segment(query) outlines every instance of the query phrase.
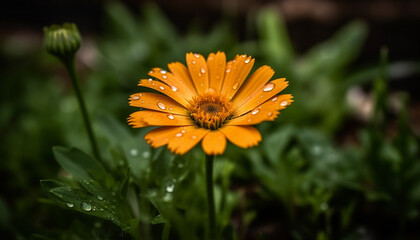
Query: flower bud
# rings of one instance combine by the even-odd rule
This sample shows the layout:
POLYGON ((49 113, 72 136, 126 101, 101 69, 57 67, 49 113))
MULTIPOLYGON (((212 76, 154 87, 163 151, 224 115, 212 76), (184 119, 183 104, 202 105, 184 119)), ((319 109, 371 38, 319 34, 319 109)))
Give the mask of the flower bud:
POLYGON ((81 37, 76 24, 72 23, 65 23, 62 25, 52 25, 48 27, 44 27, 44 44, 47 51, 51 54, 57 57, 64 62, 73 61, 76 53, 80 47, 81 43, 81 37))

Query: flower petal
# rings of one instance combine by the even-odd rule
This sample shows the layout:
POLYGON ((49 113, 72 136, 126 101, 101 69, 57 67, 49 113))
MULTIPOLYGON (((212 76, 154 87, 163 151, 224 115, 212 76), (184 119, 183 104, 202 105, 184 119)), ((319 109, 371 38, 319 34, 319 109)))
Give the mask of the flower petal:
POLYGON ((183 130, 187 127, 169 126, 165 126, 167 127, 163 127, 157 128, 153 130, 146 134, 144 138, 152 147, 157 148, 167 144, 171 138, 172 139, 175 134, 183 130))
POLYGON ((262 138, 259 132, 255 127, 249 126, 225 126, 221 128, 220 127, 219 131, 224 132, 223 133, 229 141, 238 146, 242 148, 246 148, 255 146, 260 142, 262 138))
POLYGON ((233 117, 240 116, 245 113, 251 111, 255 108, 283 90, 288 86, 288 82, 284 78, 280 78, 269 82, 267 84, 256 91, 251 95, 243 99, 241 103, 235 101, 232 107, 234 110, 233 117))
POLYGON ((221 93, 223 95, 229 100, 233 97, 240 88, 247 76, 251 70, 255 60, 245 55, 237 55, 234 60, 231 61, 227 64, 225 77, 222 88, 221 93))
POLYGON ((172 139, 169 139, 168 146, 169 150, 175 153, 176 154, 184 154, 193 148, 210 130, 202 128, 199 128, 195 126, 189 126, 184 129, 184 133, 182 130, 174 135, 172 139))
POLYGON ((232 100, 233 105, 231 106, 235 109, 244 104, 249 97, 253 95, 259 90, 271 79, 274 74, 274 71, 268 66, 263 66, 259 68, 258 68, 243 85, 239 90, 232 100))
POLYGON ((290 94, 285 94, 283 95, 276 96, 265 102, 258 107, 251 111, 239 117, 233 119, 226 124, 226 126, 233 125, 253 125, 258 124, 264 121, 272 121, 276 119, 278 115, 280 110, 284 109, 293 102, 293 96, 290 94))
POLYGON ((179 62, 174 62, 169 64, 168 63, 168 67, 173 74, 177 79, 178 82, 180 82, 184 89, 182 89, 185 94, 186 94, 185 99, 190 100, 193 96, 197 95, 197 92, 193 81, 190 75, 189 71, 185 65, 179 62))
POLYGON ((138 107, 153 110, 170 113, 184 115, 188 115, 188 110, 178 103, 166 96, 161 94, 145 92, 143 93, 137 93, 130 96, 130 103, 129 101, 130 106, 138 107))
POLYGON ((160 92, 171 98, 185 107, 189 106, 189 103, 180 92, 176 91, 175 91, 166 84, 159 81, 154 80, 150 79, 141 79, 139 83, 138 82, 138 86, 146 87, 160 92))
POLYGON ((216 54, 212 53, 208 56, 207 62, 209 74, 209 87, 217 91, 215 92, 220 92, 224 79, 225 70, 226 66, 226 57, 224 52, 217 52, 216 54))
POLYGON ((153 126, 185 126, 194 125, 194 124, 190 117, 181 115, 177 115, 160 112, 151 110, 143 110, 132 113, 128 119, 129 124, 136 128, 140 127, 153 126))
POLYGON ((205 93, 209 86, 207 65, 206 61, 202 55, 195 53, 187 53, 186 56, 187 63, 190 74, 192 78, 197 91, 200 95, 204 93, 205 93))
POLYGON ((202 142, 202 147, 204 151, 207 155, 218 155, 222 154, 225 150, 226 146, 226 138, 223 133, 218 130, 214 130, 216 131, 210 131, 204 138, 202 142))

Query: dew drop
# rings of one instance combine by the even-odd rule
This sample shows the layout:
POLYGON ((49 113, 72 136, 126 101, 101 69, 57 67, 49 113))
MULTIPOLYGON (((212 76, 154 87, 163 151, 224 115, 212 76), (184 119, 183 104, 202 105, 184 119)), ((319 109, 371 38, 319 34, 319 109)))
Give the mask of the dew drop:
POLYGON ((163 198, 164 201, 168 202, 172 200, 172 194, 168 193, 166 194, 165 195, 163 198))
POLYGON ((175 135, 176 137, 180 137, 183 136, 183 133, 179 132, 181 133, 176 133, 175 135))
POLYGON ((280 105, 282 106, 286 106, 288 103, 289 102, 285 100, 281 102, 280 105))
POLYGON ((203 68, 201 68, 200 72, 201 70, 201 74, 202 72, 203 74, 207 71, 203 68))
POLYGON ((192 61, 192 64, 195 64, 196 62, 197 61, 192 61))
POLYGON ((268 83, 263 89, 264 92, 268 92, 272 90, 273 90, 275 85, 272 83, 268 83))
POLYGON ((167 79, 167 75, 163 75, 162 77, 163 79, 167 79))
POLYGON ((158 102, 157 105, 160 109, 165 110, 166 108, 166 106, 162 103, 158 102))
POLYGON ((177 87, 173 86, 171 86, 172 91, 176 92, 178 90, 177 87))
POLYGON ((182 131, 181 129, 181 133, 183 133, 183 134, 187 132, 183 129, 182 131))
POLYGON ((151 70, 150 69, 149 74, 153 74, 154 72, 155 71, 151 70))
POLYGON ((146 151, 142 153, 142 157, 145 158, 149 158, 151 154, 149 151, 146 151))
POLYGON ((249 58, 244 61, 245 63, 246 64, 250 62, 250 58, 249 58))
POLYGON ((166 70, 162 70, 164 69, 160 70, 161 75, 162 74, 166 74, 167 73, 166 70))
POLYGON ((260 110, 258 108, 254 108, 256 109, 252 110, 251 114, 253 115, 257 114, 260 110))
POLYGON ((66 205, 70 208, 71 208, 75 205, 73 203, 67 202, 66 205))
POLYGON ((160 86, 158 87, 162 90, 166 89, 162 86, 160 86))
POLYGON ((130 151, 130 155, 134 157, 138 155, 138 153, 137 149, 131 149, 130 151))
POLYGON ((175 118, 174 115, 170 114, 167 116, 167 117, 172 120, 175 118))
POLYGON ((141 97, 137 96, 134 96, 133 95, 132 100, 137 100, 141 97))
POLYGON ((103 199, 103 198, 100 194, 99 196, 98 194, 97 199, 102 201, 103 199))
POLYGON ((154 80, 151 78, 149 78, 148 81, 151 82, 154 80))
POLYGON ((270 112, 269 111, 268 116, 272 116, 273 114, 274 113, 270 112))
POLYGON ((88 203, 84 202, 81 203, 81 208, 85 211, 91 211, 92 210, 92 206, 88 203))
POLYGON ((174 183, 171 182, 167 184, 166 189, 167 192, 172 193, 174 189, 175 186, 174 183))
POLYGON ((240 83, 235 83, 232 88, 235 90, 238 88, 239 84, 240 83))
POLYGON ((196 53, 194 53, 194 56, 197 58, 199 58, 199 55, 196 53))
POLYGON ((229 69, 226 69, 226 73, 229 73, 231 70, 231 68, 227 68, 229 69))
POLYGON ((271 102, 272 101, 274 102, 279 98, 276 97, 272 98, 271 102))
POLYGON ((193 135, 190 137, 195 140, 196 138, 197 140, 197 136, 193 135))

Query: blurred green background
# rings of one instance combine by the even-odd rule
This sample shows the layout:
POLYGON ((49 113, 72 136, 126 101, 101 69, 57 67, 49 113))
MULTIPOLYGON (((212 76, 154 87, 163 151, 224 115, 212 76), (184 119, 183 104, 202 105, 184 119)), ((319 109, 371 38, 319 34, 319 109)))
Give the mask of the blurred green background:
MULTIPOLYGON (((0 152, 1 159, 0 230, 5 239, 117 239, 130 239, 134 236, 120 229, 131 224, 126 216, 88 216, 67 210, 63 204, 47 200, 49 190, 62 184, 55 182, 44 182, 42 191, 39 179, 58 179, 71 185, 89 190, 89 186, 78 183, 57 163, 51 150, 52 146, 76 147, 88 153, 90 149, 70 82, 64 69, 57 60, 47 54, 42 45, 42 26, 74 21, 82 32, 83 44, 76 58, 83 90, 103 152, 117 182, 126 179, 127 171, 131 171, 130 186, 136 186, 154 208, 139 216, 130 216, 145 224, 142 239, 160 239, 161 222, 180 222, 171 235, 175 239, 197 239, 180 225, 194 223, 200 213, 194 212, 181 219, 166 206, 183 209, 187 206, 200 206, 201 201, 191 202, 193 189, 200 189, 192 173, 201 167, 199 148, 185 157, 171 158, 166 149, 156 153, 150 150, 141 138, 145 131, 128 127, 125 118, 136 109, 128 107, 128 95, 139 91, 137 80, 145 77, 150 67, 163 67, 171 61, 184 62, 186 52, 198 52, 206 56, 211 52, 225 51, 229 59, 242 52, 256 58, 256 67, 268 64, 276 71, 275 77, 287 77, 291 84, 284 92, 294 94, 295 101, 276 121, 259 125, 264 140, 258 147, 244 150, 229 145, 226 154, 216 160, 216 179, 219 186, 221 224, 228 239, 420 239, 420 207, 420 102, 418 91, 420 72, 420 33, 416 30, 420 23, 420 7, 416 1, 251 1, 191 1, 187 0, 146 2, 145 1, 16 1, 5 3, 1 10, 0 134, 1 139, 0 152), (168 176, 178 179, 174 189, 182 189, 162 205, 160 197, 149 190, 167 188, 168 176), (190 171, 174 170, 179 164, 188 165, 190 171)), ((191 229, 200 232, 200 226, 191 225, 191 229)), ((151 206, 139 200, 141 206, 151 206)))

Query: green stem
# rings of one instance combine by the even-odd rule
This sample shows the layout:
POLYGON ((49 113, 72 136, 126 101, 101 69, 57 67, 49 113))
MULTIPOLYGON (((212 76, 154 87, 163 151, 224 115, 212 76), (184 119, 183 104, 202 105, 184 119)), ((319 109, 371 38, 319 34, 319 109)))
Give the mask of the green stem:
POLYGON ((163 231, 162 236, 162 240, 169 240, 170 232, 170 227, 169 223, 166 223, 165 222, 163 231))
MULTIPOLYGON (((81 110, 83 119, 86 130, 87 131, 93 153, 96 159, 98 159, 102 164, 102 161, 96 142, 92 128, 91 122, 88 114, 83 96, 81 92, 75 66, 75 62, 73 58, 72 60, 67 62, 67 64, 64 60, 65 66, 70 76, 71 81, 75 91, 80 109, 81 110)), ((104 163, 104 167, 108 167, 105 165, 104 163)))
POLYGON ((207 192, 208 210, 209 230, 209 236, 212 237, 215 235, 215 211, 214 196, 213 175, 213 162, 214 156, 206 154, 206 164, 205 168, 206 172, 206 188, 207 192))

